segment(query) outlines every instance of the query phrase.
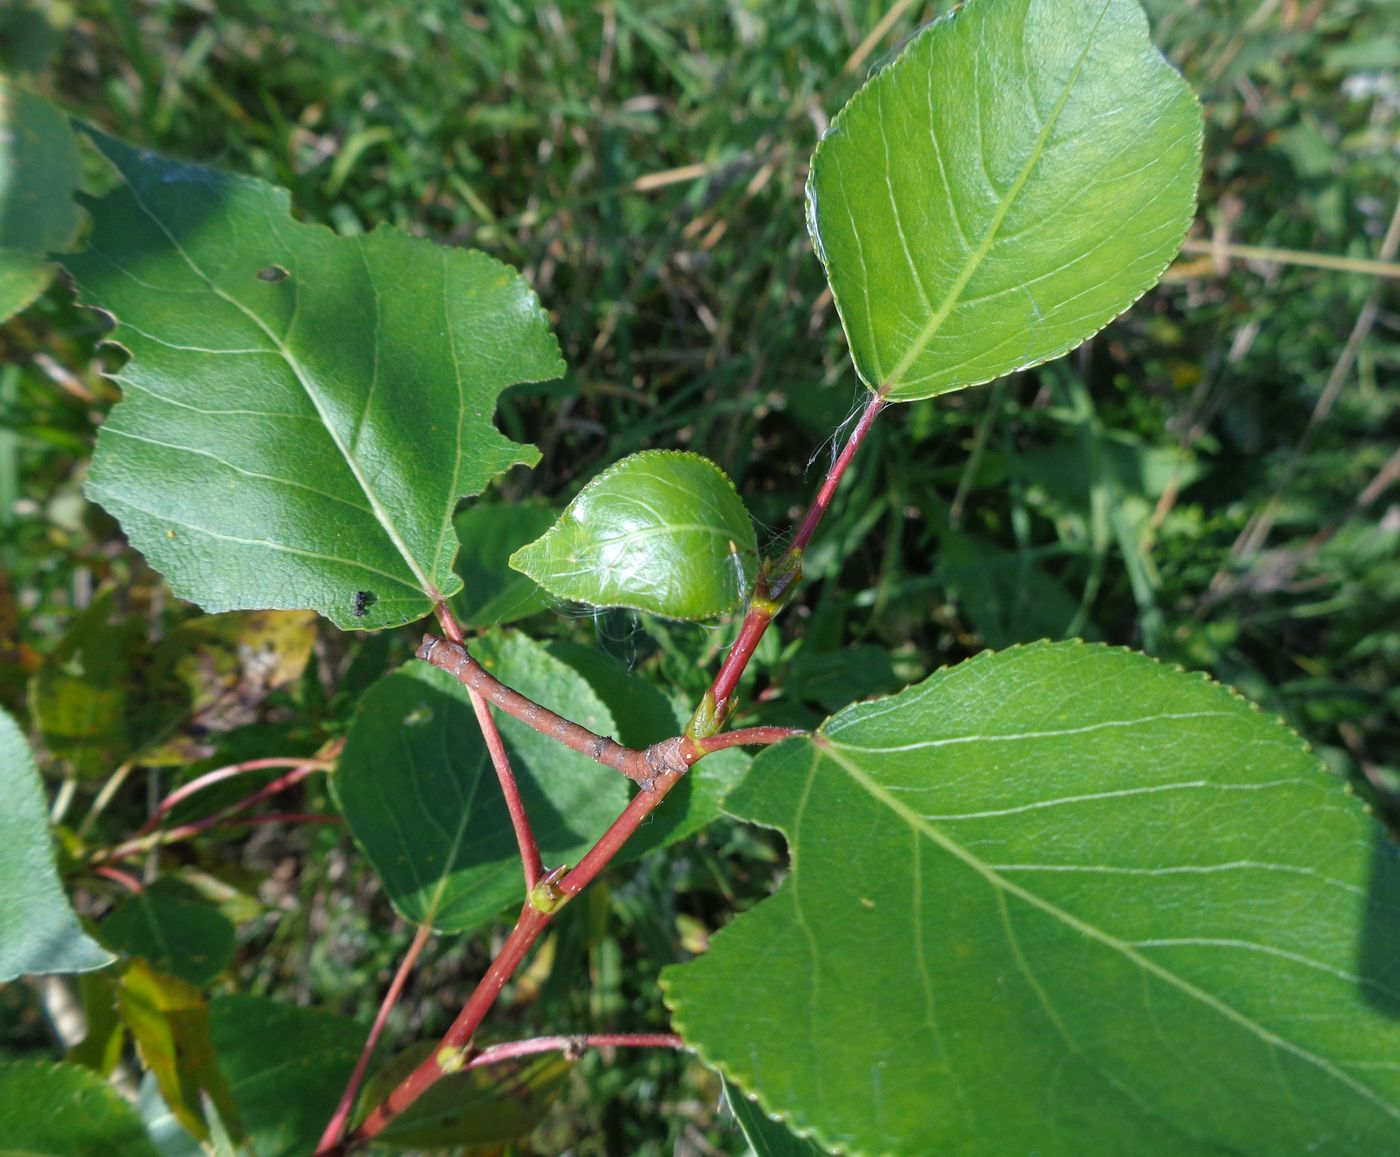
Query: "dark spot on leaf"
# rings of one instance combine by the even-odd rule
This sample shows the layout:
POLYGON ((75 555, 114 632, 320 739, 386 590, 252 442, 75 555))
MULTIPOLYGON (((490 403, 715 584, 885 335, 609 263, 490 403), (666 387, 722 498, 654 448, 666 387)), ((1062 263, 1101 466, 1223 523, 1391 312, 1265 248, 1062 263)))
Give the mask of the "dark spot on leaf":
POLYGON ((265 282, 279 282, 287 279, 290 275, 286 269, 279 265, 269 265, 260 269, 256 275, 259 280, 265 282))
POLYGON ((353 613, 356 618, 364 617, 368 610, 374 603, 376 599, 373 593, 368 591, 357 591, 354 597, 353 604, 353 613))

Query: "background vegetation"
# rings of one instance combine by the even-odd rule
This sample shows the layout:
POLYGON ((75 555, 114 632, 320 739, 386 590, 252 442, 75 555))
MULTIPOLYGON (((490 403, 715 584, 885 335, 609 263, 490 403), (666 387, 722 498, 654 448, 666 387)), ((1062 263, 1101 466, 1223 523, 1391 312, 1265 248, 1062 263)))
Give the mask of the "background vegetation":
MULTIPOLYGON (((1157 40, 1206 104, 1206 172, 1194 241, 1160 289, 1072 357, 976 391, 887 411, 808 559, 809 584, 753 664, 746 722, 811 722, 854 695, 884 693, 988 646, 1076 634, 1130 645, 1211 674, 1282 714, 1393 821, 1400 824, 1400 326, 1394 265, 1368 272, 1366 259, 1394 260, 1400 239, 1400 39, 1393 2, 1371 0, 1148 0, 1157 40), (1279 249, 1351 259, 1326 269, 1279 249), (1243 260, 1207 242, 1266 247, 1243 260)), ((493 502, 564 502, 603 465, 643 447, 693 447, 727 469, 771 538, 790 525, 859 392, 802 218, 806 163, 827 118, 904 36, 948 4, 702 0, 397 5, 347 0, 111 1, 42 9, 59 23, 40 88, 74 114, 127 140, 288 186, 299 214, 349 234, 387 221, 434 239, 483 249, 522 269, 550 311, 570 369, 564 381, 510 391, 498 419, 512 438, 542 447, 541 467, 511 475, 493 502)), ((0 333, 0 699, 24 720, 35 679, 59 666, 73 639, 106 631, 126 657, 113 678, 153 683, 160 642, 191 618, 79 491, 95 425, 117 393, 99 374, 120 356, 97 348, 104 326, 59 283, 0 333)), ((781 841, 723 824, 673 851, 615 871, 574 908, 491 1022, 497 1032, 662 1028, 655 973, 769 888, 783 861, 781 841)), ((369 1017, 407 938, 340 828, 295 826, 240 833, 162 865, 219 881, 240 913, 238 957, 227 986, 369 1017)), ((298 678, 255 694, 244 674, 177 729, 186 757, 111 785, 113 765, 80 767, 57 751, 47 765, 75 828, 105 794, 87 837, 116 841, 179 779, 238 758, 309 753, 344 730, 360 690, 412 651, 414 633, 350 640, 328 630, 298 678)), ((680 1057, 586 1057, 526 1152, 641 1154, 736 1152, 713 1078, 680 1057)), ((693 702, 706 685, 725 631, 551 608, 528 623, 535 637, 600 647, 693 702)), ((487 937, 434 944, 394 1017, 391 1045, 441 1032, 490 950, 487 937)), ((59 1055, 31 989, 2 993, 4 1051, 59 1055)), ((120 893, 82 895, 85 914, 100 919, 120 893)), ((34 51, 11 10, 6 52, 34 51)), ((328 811, 313 778, 299 810, 328 811)))

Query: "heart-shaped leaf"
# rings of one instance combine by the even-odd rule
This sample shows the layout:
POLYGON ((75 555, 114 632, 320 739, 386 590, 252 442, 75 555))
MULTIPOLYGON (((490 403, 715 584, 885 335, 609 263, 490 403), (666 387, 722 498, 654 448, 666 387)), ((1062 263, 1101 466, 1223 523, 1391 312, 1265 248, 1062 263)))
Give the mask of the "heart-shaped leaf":
MULTIPOLYGON (((523 897, 523 878, 511 823, 465 687, 449 674, 416 661, 376 683, 362 699, 332 782, 340 810, 385 886, 389 898, 405 918, 445 932, 469 930, 523 897)), ((626 779, 511 718, 499 721, 539 848, 548 866, 576 862, 626 805, 630 789, 626 779)), ((522 635, 473 641, 473 655, 496 676, 524 694, 596 732, 611 733, 613 717, 583 679, 522 635)))
POLYGON ((72 196, 80 174, 80 156, 67 117, 52 105, 0 73, 0 322, 29 305, 48 284, 55 268, 49 261, 50 252, 68 246, 79 222, 72 196))
POLYGON ((462 585, 454 572, 454 506, 514 464, 536 462, 537 451, 507 441, 491 423, 497 394, 512 383, 558 377, 563 365, 539 302, 519 275, 483 254, 442 248, 387 228, 352 238, 290 220, 287 193, 257 181, 171 161, 92 134, 122 176, 119 186, 91 206, 94 222, 88 250, 65 259, 85 303, 109 312, 119 322, 114 338, 133 355, 118 376, 125 393, 101 430, 86 490, 119 518, 130 539, 169 580, 176 593, 210 609, 314 608, 343 628, 380 627, 417 619, 462 585))
POLYGON ((675 451, 644 451, 625 458, 592 479, 544 536, 515 552, 510 564, 556 596, 598 607, 625 607, 676 619, 707 619, 736 609, 748 593, 757 567, 756 537, 749 515, 728 477, 713 462, 694 454, 675 451))
POLYGON ((6 899, 0 906, 0 982, 10 981, 20 975, 87 971, 104 967, 116 959, 84 933, 62 889, 55 869, 42 784, 23 734, 9 714, 0 709, 0 887, 6 899))
POLYGON ((716 934, 707 955, 662 977, 679 1032, 733 1081, 826 1148, 852 1154, 1248 1154, 1392 1152, 1400 1133, 1400 866, 1394 846, 1286 727, 1222 687, 1128 651, 1075 643, 1034 645, 976 658, 889 699, 845 709, 813 736, 767 750, 725 804, 738 815, 787 833, 793 871, 778 893, 716 934))
POLYGON ((1193 215, 1202 137, 1201 110, 1185 83, 1151 45, 1137 0, 969 0, 962 8, 926 29, 848 103, 814 153, 808 189, 809 231, 822 258, 858 373, 870 388, 897 402, 932 397, 1056 357, 1090 337, 1155 283, 1176 251, 1193 215))

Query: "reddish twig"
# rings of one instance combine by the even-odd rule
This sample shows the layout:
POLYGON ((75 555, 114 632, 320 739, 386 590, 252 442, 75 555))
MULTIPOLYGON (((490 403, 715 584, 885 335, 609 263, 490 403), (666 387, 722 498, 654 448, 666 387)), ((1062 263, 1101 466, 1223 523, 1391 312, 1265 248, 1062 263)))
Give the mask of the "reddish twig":
POLYGON ((158 826, 162 818, 176 806, 198 792, 217 783, 251 772, 286 767, 305 771, 291 782, 295 782, 316 770, 330 771, 334 765, 332 761, 344 741, 337 741, 329 759, 316 759, 281 757, 250 760, 220 768, 197 777, 171 792, 158 806, 154 812, 134 835, 139 837, 152 831, 158 826))
POLYGON ((736 746, 750 746, 771 745, 786 739, 808 734, 806 730, 774 726, 760 726, 739 729, 707 737, 698 737, 692 741, 706 754, 736 746))
POLYGON ((592 881, 680 779, 686 769, 665 771, 656 777, 651 791, 640 791, 578 865, 555 884, 537 886, 493 962, 434 1051, 369 1114, 348 1141, 356 1144, 370 1140, 444 1075, 461 1069, 471 1058, 471 1040, 484 1017, 507 982, 560 907, 592 881), (549 896, 539 896, 540 889, 548 887, 549 896))
POLYGON ((408 977, 432 933, 431 927, 426 923, 419 926, 392 980, 379 1009, 364 1046, 334 1114, 327 1125, 319 1143, 317 1152, 332 1148, 338 1144, 348 1121, 357 1093, 391 1011, 397 1002, 408 977))
POLYGON ((134 894, 138 894, 144 891, 144 884, 138 879, 130 874, 106 865, 94 868, 94 873, 116 882, 134 894))
MULTIPOLYGON (((482 694, 470 684, 466 684, 471 702, 501 788, 518 846, 527 892, 535 886, 543 871, 542 861, 523 800, 500 732, 482 694)), ((435 608, 438 621, 451 644, 465 650, 462 632, 446 602, 439 602, 435 608)))
POLYGON ((672 737, 641 751, 626 747, 609 737, 601 736, 553 712, 499 681, 469 654, 464 645, 426 634, 417 654, 420 659, 451 674, 466 686, 506 713, 565 746, 623 774, 649 792, 659 775, 668 771, 683 772, 704 754, 685 737, 672 737))
POLYGON ((499 1044, 483 1049, 469 1060, 463 1068, 470 1069, 482 1067, 521 1057, 559 1050, 572 1058, 591 1048, 618 1047, 651 1047, 680 1049, 686 1047, 679 1035, 658 1033, 650 1034, 590 1034, 549 1036, 499 1044))
POLYGON ((831 502, 844 474, 885 403, 881 395, 873 393, 853 430, 828 472, 806 515, 780 559, 765 568, 739 634, 721 666, 705 698, 714 719, 721 722, 732 710, 731 698, 759 642, 772 619, 801 580, 802 556, 831 502))

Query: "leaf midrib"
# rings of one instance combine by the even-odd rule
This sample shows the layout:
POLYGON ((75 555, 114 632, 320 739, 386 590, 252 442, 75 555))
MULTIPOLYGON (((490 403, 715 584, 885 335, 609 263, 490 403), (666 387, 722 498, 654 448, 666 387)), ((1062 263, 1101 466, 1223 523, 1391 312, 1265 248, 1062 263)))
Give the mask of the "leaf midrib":
POLYGON ((1005 878, 1000 873, 890 794, 886 788, 855 764, 841 756, 830 739, 821 744, 822 753, 840 767, 863 790, 927 839, 980 875, 995 891, 1015 897, 1083 935, 1114 951, 1146 973, 1195 1000, 1256 1037, 1267 1046, 1279 1048, 1308 1063, 1382 1110, 1393 1119, 1400 1120, 1400 1106, 1392 1105, 1375 1090, 1346 1073, 1330 1061, 1273 1032, 1229 1004, 1145 956, 1120 939, 1005 878))
MULTIPOLYGON (((1000 229, 1031 173, 1043 154, 1046 143, 1060 116, 1078 79, 1110 3, 1106 0, 1100 12, 1058 100, 1040 133, 1028 158, 1007 192, 1000 200, 979 244, 968 256, 962 268, 937 309, 930 317, 891 372, 879 386, 881 394, 888 394, 899 388, 900 380, 923 354, 948 316, 956 306, 962 293, 995 243, 1000 229)), ((910 270, 917 283, 919 278, 911 261, 910 270)))
MULTIPOLYGON (((173 250, 204 283, 215 296, 233 307, 263 332, 287 365, 316 411, 322 425, 365 496, 376 521, 400 554, 424 595, 435 600, 441 597, 435 585, 423 571, 349 449, 338 435, 323 406, 319 395, 305 375, 301 364, 281 338, 273 332, 260 316, 221 288, 190 255, 160 217, 146 202, 138 188, 123 171, 126 186, 138 207, 167 239, 173 250)), ((293 318, 299 309, 300 287, 294 280, 293 291, 297 297, 293 318)), ((377 357, 378 337, 376 332, 375 343, 377 357)))

